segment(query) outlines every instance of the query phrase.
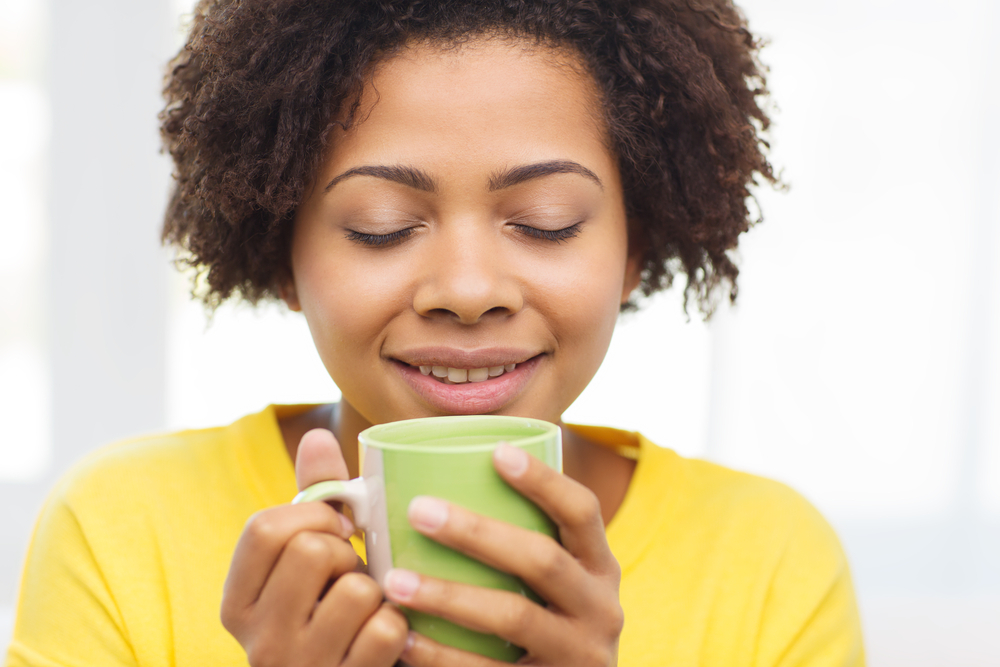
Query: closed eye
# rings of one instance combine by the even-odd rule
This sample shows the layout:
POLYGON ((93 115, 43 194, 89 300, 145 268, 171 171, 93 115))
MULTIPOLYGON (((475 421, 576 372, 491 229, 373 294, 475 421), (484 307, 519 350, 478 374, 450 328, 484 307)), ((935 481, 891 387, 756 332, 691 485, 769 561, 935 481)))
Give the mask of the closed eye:
POLYGON ((403 241, 413 233, 414 228, 406 228, 386 234, 372 234, 360 232, 352 230, 348 231, 346 235, 347 239, 369 247, 386 247, 398 244, 403 241))
POLYGON ((555 230, 549 230, 537 228, 522 224, 514 224, 520 233, 530 237, 559 243, 567 241, 579 235, 582 221, 567 227, 555 230))

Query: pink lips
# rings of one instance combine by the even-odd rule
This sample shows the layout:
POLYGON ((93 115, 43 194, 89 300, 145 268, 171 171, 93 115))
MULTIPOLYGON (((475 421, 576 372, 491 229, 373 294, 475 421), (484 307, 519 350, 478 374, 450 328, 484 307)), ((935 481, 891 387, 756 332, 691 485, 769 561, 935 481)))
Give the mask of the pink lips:
MULTIPOLYGON (((471 414, 486 414, 498 411, 513 400, 523 389, 538 366, 542 355, 538 355, 518 364, 514 370, 482 382, 473 382, 452 385, 446 384, 431 376, 424 376, 418 368, 395 360, 394 365, 405 380, 425 402, 437 411, 446 414, 466 415, 471 414)), ((477 364, 468 367, 484 367, 491 364, 477 364)))

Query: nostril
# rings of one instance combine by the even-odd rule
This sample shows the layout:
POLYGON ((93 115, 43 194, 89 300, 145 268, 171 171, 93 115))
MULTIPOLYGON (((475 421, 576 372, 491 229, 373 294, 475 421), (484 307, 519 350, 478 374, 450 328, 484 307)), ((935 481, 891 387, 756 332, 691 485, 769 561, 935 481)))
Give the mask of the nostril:
MULTIPOLYGON (((444 308, 434 308, 423 314, 428 317, 448 319, 456 319, 464 322, 466 318, 454 311, 444 308)), ((497 306, 487 310, 479 315, 471 319, 470 322, 474 321, 478 321, 484 317, 493 316, 506 316, 512 314, 511 309, 501 306, 497 306)))
POLYGON ((416 312, 425 317, 444 321, 453 320, 465 324, 472 324, 479 321, 484 317, 495 318, 509 317, 519 311, 523 304, 523 299, 517 284, 507 280, 476 280, 474 276, 460 276, 452 280, 436 279, 427 281, 417 289, 413 297, 413 307, 416 312))

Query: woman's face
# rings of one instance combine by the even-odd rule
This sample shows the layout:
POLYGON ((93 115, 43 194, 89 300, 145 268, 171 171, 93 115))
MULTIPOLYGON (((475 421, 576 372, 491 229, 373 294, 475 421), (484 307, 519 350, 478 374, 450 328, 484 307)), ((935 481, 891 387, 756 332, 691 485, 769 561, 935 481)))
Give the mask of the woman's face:
POLYGON ((347 403, 371 423, 448 414, 507 414, 557 421, 590 381, 606 353, 620 306, 638 282, 638 272, 628 256, 625 210, 615 159, 609 151, 592 80, 566 54, 514 41, 480 40, 449 50, 416 45, 380 65, 363 95, 358 123, 348 131, 336 130, 316 182, 298 210, 292 245, 292 279, 283 289, 289 306, 304 313, 320 356, 347 403))

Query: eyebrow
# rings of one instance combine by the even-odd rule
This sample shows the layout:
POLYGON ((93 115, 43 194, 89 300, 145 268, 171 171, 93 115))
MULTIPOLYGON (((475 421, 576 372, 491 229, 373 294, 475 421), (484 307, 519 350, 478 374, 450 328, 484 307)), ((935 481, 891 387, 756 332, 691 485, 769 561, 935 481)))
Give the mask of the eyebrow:
POLYGON ((373 166, 361 166, 350 169, 332 179, 325 187, 324 193, 329 192, 335 185, 348 178, 355 176, 370 176, 398 183, 421 191, 432 192, 436 191, 436 184, 430 176, 420 170, 406 166, 388 166, 377 165, 373 166))
MULTIPOLYGON (((595 173, 576 162, 565 160, 554 160, 513 167, 492 175, 489 180, 488 189, 492 192, 508 188, 530 180, 556 174, 578 174, 593 181, 603 189, 603 183, 595 173)), ((366 165, 352 168, 333 178, 324 189, 324 193, 328 192, 341 181, 354 176, 369 176, 395 182, 421 191, 436 192, 436 183, 428 174, 416 168, 405 166, 366 165)))
POLYGON ((591 180, 603 189, 603 184, 599 177, 592 171, 576 162, 565 160, 555 160, 513 167, 490 177, 489 188, 491 192, 511 187, 529 180, 555 174, 578 174, 591 180))

